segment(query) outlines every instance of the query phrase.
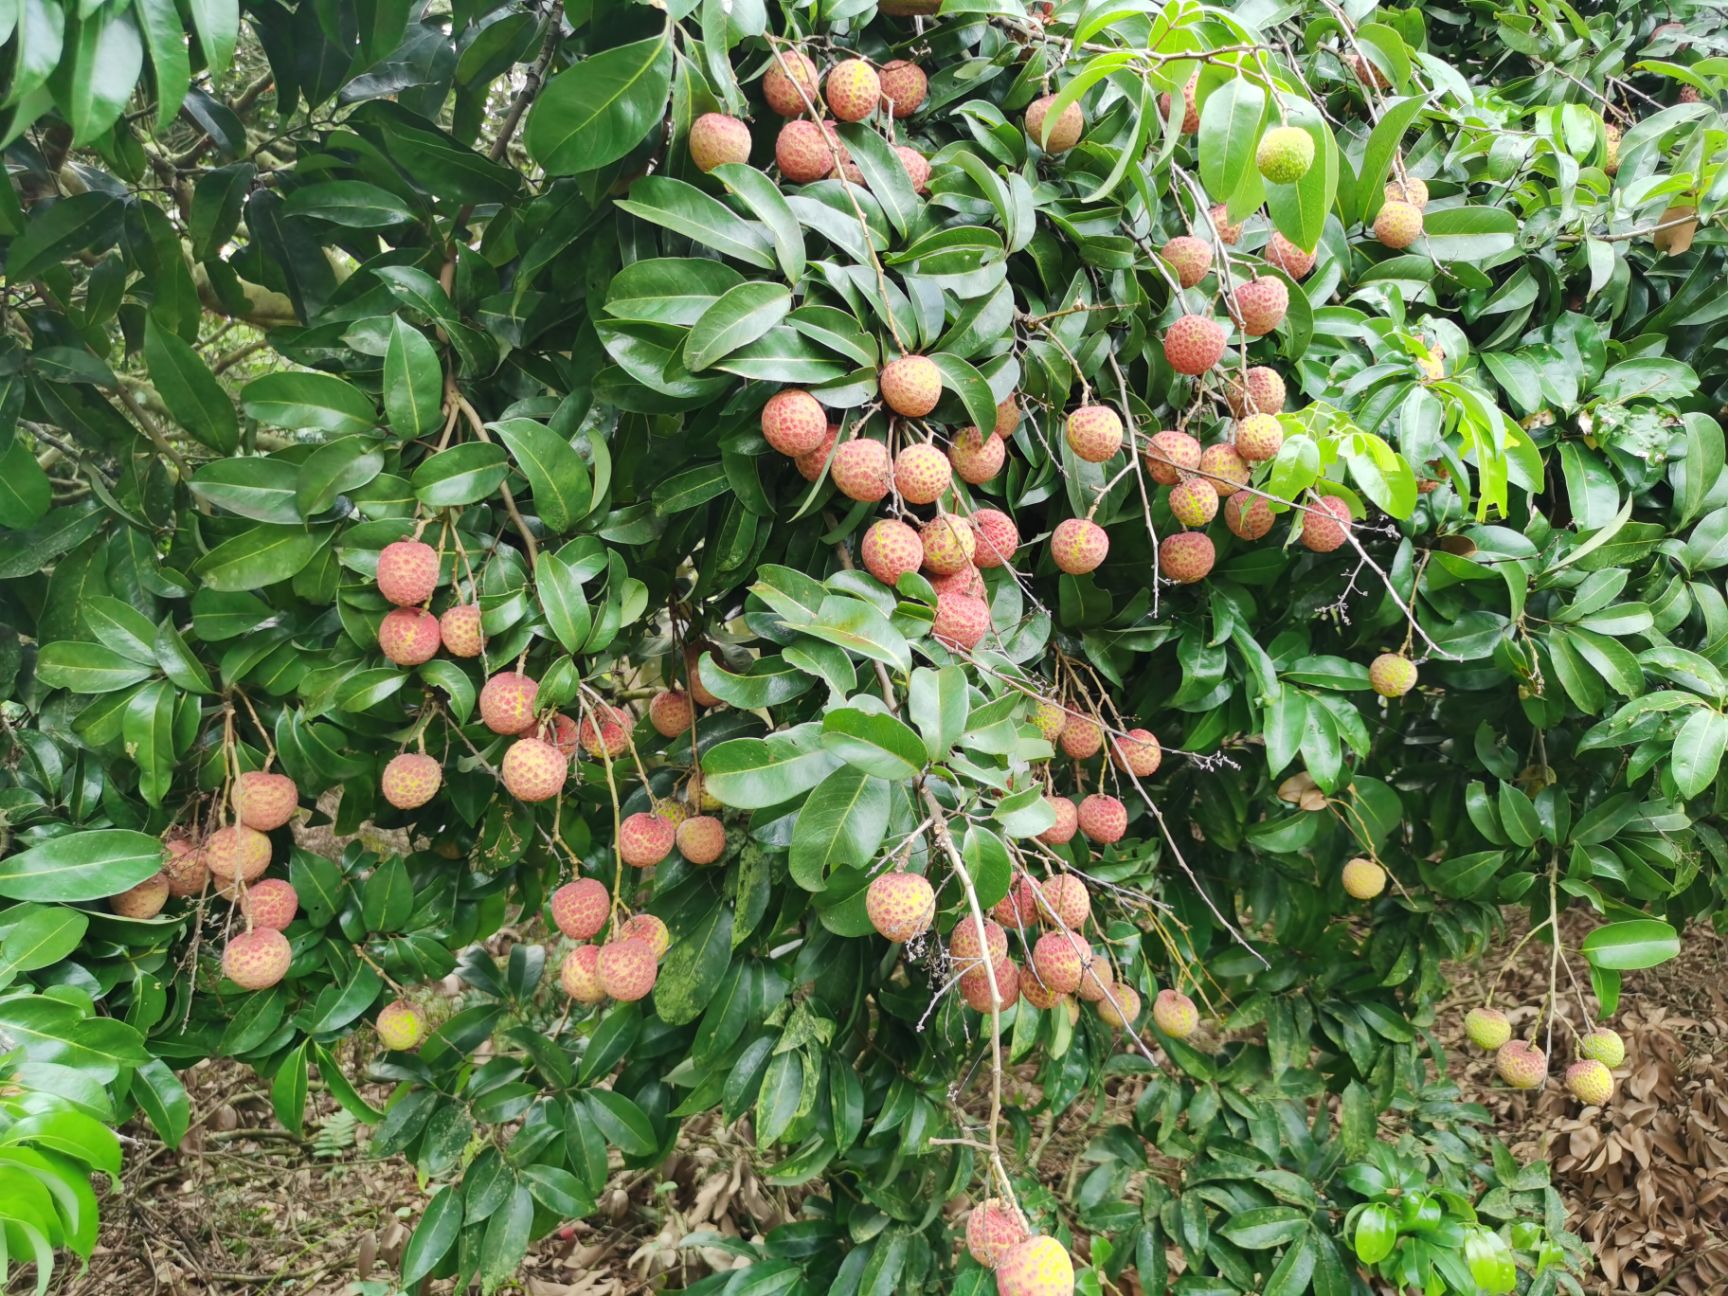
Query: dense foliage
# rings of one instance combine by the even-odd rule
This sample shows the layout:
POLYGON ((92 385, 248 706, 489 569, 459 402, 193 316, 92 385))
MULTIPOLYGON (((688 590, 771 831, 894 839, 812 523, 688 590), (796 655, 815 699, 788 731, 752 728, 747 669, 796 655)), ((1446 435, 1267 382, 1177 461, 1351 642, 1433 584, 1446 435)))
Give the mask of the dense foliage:
POLYGON ((1611 1020, 1622 974, 1673 956, 1684 924, 1725 901, 1715 779, 1728 735, 1728 492, 1720 427, 1724 43, 1714 8, 1334 4, 917 0, 361 3, 0 0, 7 185, 0 197, 0 1073, 0 1239, 46 1285, 57 1248, 87 1256, 97 1233, 91 1171, 119 1172, 118 1123, 139 1113, 173 1144, 189 1120, 177 1070, 214 1055, 255 1066, 290 1128, 319 1084, 423 1174, 430 1192, 399 1276, 506 1281, 535 1237, 590 1211, 613 1171, 663 1160, 689 1121, 747 1122, 764 1180, 795 1192, 803 1211, 689 1291, 984 1292, 993 1278, 957 1241, 956 1200, 998 1198, 1002 1228, 1058 1238, 1087 1290, 1344 1294, 1376 1277, 1424 1291, 1576 1291, 1588 1264, 1542 1168, 1507 1156, 1430 1031, 1447 961, 1479 952, 1505 905, 1526 905, 1550 995, 1519 1027, 1555 1078, 1580 1045, 1555 1029, 1554 997, 1591 992, 1611 1020), (871 880, 927 877, 938 914, 890 944, 871 880), (996 911, 1012 961, 977 960, 945 934, 996 911), (625 968, 558 930, 621 941, 628 921, 664 952, 625 968), (1097 962, 1073 998, 1051 947, 1072 924, 1097 962), (550 900, 577 877, 598 882, 598 906, 590 927, 550 900), (515 721, 487 680, 513 671, 539 685, 515 721), (1052 1133, 1079 1111, 1084 1150, 1051 1174, 1052 1133), (1166 428, 1225 449, 1177 471, 1166 428), (1567 904, 1595 915, 1581 948, 1555 945, 1567 904), (1236 389, 1250 365, 1282 379, 1278 403, 1236 389))

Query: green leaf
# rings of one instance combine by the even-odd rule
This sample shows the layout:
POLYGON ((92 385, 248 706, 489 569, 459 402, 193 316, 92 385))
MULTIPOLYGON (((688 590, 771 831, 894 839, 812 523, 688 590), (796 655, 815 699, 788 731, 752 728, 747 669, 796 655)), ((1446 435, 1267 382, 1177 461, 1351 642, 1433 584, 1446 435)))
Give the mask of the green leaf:
POLYGON ((793 828, 788 867, 794 883, 811 892, 824 890, 828 876, 837 869, 869 864, 887 832, 891 807, 890 784, 857 768, 848 766, 834 770, 818 785, 800 809, 793 828))
POLYGON ((791 294, 783 285, 761 282, 746 282, 736 286, 717 299, 703 314, 691 329, 684 346, 684 364, 693 374, 763 336, 785 317, 791 306, 791 294))
POLYGON ((1412 123, 1428 102, 1422 95, 1388 99, 1364 149, 1360 173, 1357 177, 1349 206, 1351 220, 1371 223, 1384 200, 1384 184, 1391 173, 1393 160, 1412 123))
POLYGON ((434 347, 422 333, 398 315, 393 318, 384 360, 383 400, 391 432, 405 440, 418 439, 439 427, 442 420, 442 369, 434 347))
POLYGON ((1698 516, 1707 498, 1720 479, 1724 463, 1724 439, 1721 425, 1709 415, 1694 412, 1683 415, 1686 433, 1685 452, 1675 463, 1683 468, 1684 480, 1678 501, 1680 522, 1685 523, 1698 516))
POLYGON ((592 1117, 610 1143, 627 1156, 644 1156, 653 1153, 659 1145, 647 1116, 637 1104, 623 1094, 613 1090, 591 1089, 581 1095, 592 1117))
POLYGON ((127 6, 80 6, 78 18, 68 17, 65 48, 60 64, 50 78, 57 104, 72 127, 74 146, 87 144, 105 134, 123 113, 142 72, 144 49, 134 15, 127 6))
POLYGON ((148 834, 122 829, 95 829, 67 833, 0 860, 0 895, 10 899, 46 902, 73 902, 103 899, 123 892, 155 875, 162 866, 162 842, 148 834))
POLYGON ((815 620, 787 622, 796 629, 865 657, 907 670, 911 661, 910 647, 904 636, 877 607, 861 599, 829 594, 823 598, 815 620))
POLYGON ((9 909, 0 918, 0 980, 11 973, 32 971, 51 966, 65 958, 77 948, 89 926, 89 918, 83 911, 69 907, 22 904, 9 909))
POLYGON ((383 468, 383 455, 374 447, 376 443, 366 438, 351 436, 328 440, 304 460, 299 471, 296 490, 296 505, 304 516, 312 516, 328 510, 342 494, 359 489, 377 477, 383 468))
POLYGON ((1265 114, 1266 94, 1261 88, 1244 78, 1236 77, 1223 83, 1209 95, 1201 110, 1197 152, 1202 183, 1211 194, 1225 196, 1233 195, 1242 183, 1246 170, 1254 166, 1265 114))
POLYGON ((1679 935, 1669 923, 1653 919, 1635 919, 1612 923, 1596 928, 1585 937, 1580 948, 1593 967, 1617 971, 1640 970, 1657 966, 1678 956, 1680 949, 1679 935))
POLYGON ((711 904, 702 909, 693 926, 672 930, 672 945, 662 962, 653 992, 656 1015, 668 1025, 679 1026, 694 1022, 704 1013, 731 965, 733 922, 733 910, 729 905, 711 904))
POLYGON ((220 78, 225 74, 232 62, 239 29, 239 6, 236 0, 190 0, 189 6, 202 50, 213 77, 220 78))
POLYGON ((952 665, 936 670, 923 666, 913 671, 909 681, 908 710, 924 739, 926 752, 931 760, 938 760, 957 742, 965 729, 970 707, 968 682, 962 668, 952 665))
POLYGON ((1358 1260, 1367 1265, 1377 1264, 1391 1254, 1397 1240, 1397 1219, 1391 1207, 1378 1203, 1369 1203, 1357 1217, 1353 1245, 1358 1260))
POLYGON ((1515 212, 1499 207, 1479 206, 1446 208, 1424 212, 1424 246, 1436 260, 1480 262, 1499 256, 1513 248, 1520 226, 1515 212))
POLYGON ((888 221, 900 235, 905 236, 918 217, 921 205, 904 165, 886 138, 875 129, 858 123, 846 123, 839 126, 838 133, 852 161, 862 175, 865 183, 880 205, 888 221))
POLYGON ((474 441, 464 443, 428 456, 414 471, 411 481, 416 497, 428 507, 440 508, 475 504, 496 491, 508 473, 508 458, 503 448, 492 443, 474 441))
POLYGON ((190 1102, 184 1086, 164 1062, 153 1056, 135 1069, 137 1083, 131 1091, 163 1142, 171 1148, 177 1148, 190 1125, 190 1102))
POLYGON ((927 762, 924 746, 914 731, 899 718, 883 713, 872 713, 852 708, 839 708, 826 713, 822 726, 822 742, 824 747, 837 755, 849 765, 879 778, 898 781, 913 778, 927 762))
POLYGON ((551 629, 565 649, 572 654, 580 652, 593 627, 593 612, 583 594, 580 576, 573 566, 560 554, 542 554, 535 573, 536 592, 551 629))
POLYGON ((529 482, 538 519, 554 534, 568 530, 589 511, 592 503, 592 486, 586 464, 568 442, 541 423, 525 418, 512 418, 491 426, 529 482))
POLYGON ((193 572, 208 589, 223 592, 253 591, 291 578, 307 565, 325 542, 328 536, 299 527, 258 525, 233 536, 205 554, 194 563, 193 572))
POLYGON ((37 659, 36 675, 44 684, 82 694, 94 694, 114 692, 138 683, 155 673, 154 666, 142 664, 106 646, 72 640, 60 640, 42 646, 37 659))
POLYGON ((490 1286, 514 1274, 526 1254, 534 1213, 533 1199, 525 1186, 518 1184, 512 1188, 506 1203, 487 1220, 480 1248, 480 1270, 490 1286))
POLYGON ((10 280, 20 282, 36 278, 46 269, 81 251, 100 252, 113 244, 120 236, 124 207, 112 194, 95 190, 61 199, 48 206, 33 210, 22 235, 12 241, 7 256, 7 273, 10 280))
POLYGON ((1308 1213, 1291 1206, 1273 1206, 1238 1211, 1218 1227, 1217 1231, 1235 1244, 1249 1250, 1263 1250, 1285 1245, 1308 1231, 1308 1213))
POLYGON ((298 502, 298 469, 287 460, 271 457, 241 457, 212 460, 199 466, 188 484, 194 494, 226 510, 259 522, 297 526, 302 518, 298 502))
POLYGON ((339 180, 304 185, 291 191, 284 200, 283 211, 287 215, 317 219, 344 227, 367 229, 403 224, 416 218, 414 212, 394 193, 366 182, 354 180, 339 180))
POLYGON ((464 1199, 456 1186, 447 1185, 439 1189, 428 1204, 403 1253, 401 1279, 404 1287, 411 1287, 434 1270, 453 1246, 461 1229, 464 1215, 464 1199))
POLYGON ((178 695, 165 680, 155 680, 144 685, 133 694, 122 717, 122 735, 125 746, 140 771, 140 793, 149 805, 160 806, 171 788, 176 754, 174 728, 175 711, 178 695))
POLYGON ((48 477, 22 440, 15 440, 0 456, 0 527, 20 531, 32 527, 46 515, 52 500, 52 487, 48 477))
POLYGON ((741 809, 756 809, 782 804, 810 790, 839 764, 837 757, 825 750, 803 750, 787 737, 778 735, 765 739, 746 738, 720 743, 703 757, 703 788, 724 804, 741 809))
POLYGON ((287 1130, 297 1135, 302 1132, 306 1100, 308 1095, 308 1061, 309 1041, 303 1041, 291 1050, 279 1065, 271 1082, 272 1109, 278 1122, 287 1130))
POLYGON ((773 269, 775 258, 762 227, 743 219, 715 198, 682 181, 662 176, 648 176, 631 185, 629 198, 615 204, 620 209, 760 269, 773 269))
POLYGON ((1671 768, 1677 790, 1685 797, 1697 796, 1714 783, 1728 739, 1728 716, 1706 708, 1697 708, 1676 733, 1672 749, 1671 768))
POLYGON ((662 119, 669 93, 673 63, 672 30, 669 24, 653 37, 591 55, 551 79, 541 91, 529 115, 523 138, 529 154, 554 176, 592 171, 625 156, 646 140, 662 119))
POLYGON ((987 429, 994 426, 996 401, 981 373, 969 362, 951 354, 938 353, 930 357, 943 375, 944 386, 958 395, 973 426, 987 429))
POLYGON ((241 391, 242 406, 248 415, 262 423, 287 429, 322 431, 334 435, 355 434, 371 431, 377 424, 375 406, 366 395, 341 378, 327 374, 308 372, 282 372, 269 374, 249 382, 241 391))
MULTIPOLYGON (((715 168, 710 175, 729 188, 738 200, 768 229, 782 273, 791 286, 796 287, 805 272, 807 255, 802 230, 785 197, 766 174, 743 163, 727 163, 715 168)), ((703 262, 721 269, 718 262, 703 262)))
POLYGON ((721 295, 745 281, 737 271, 720 261, 703 258, 664 258, 643 259, 621 268, 608 284, 606 311, 616 318, 672 325, 693 325, 721 295))

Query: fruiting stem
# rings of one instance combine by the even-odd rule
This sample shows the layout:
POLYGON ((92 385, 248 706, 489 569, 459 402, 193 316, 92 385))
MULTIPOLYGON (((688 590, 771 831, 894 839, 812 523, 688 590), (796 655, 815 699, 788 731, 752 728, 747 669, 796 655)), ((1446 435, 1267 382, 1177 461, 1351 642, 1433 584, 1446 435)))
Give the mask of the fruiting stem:
POLYGON ((1517 941, 1498 971, 1490 987, 1484 1002, 1484 1007, 1492 1007, 1499 983, 1524 946, 1554 921, 1552 910, 1549 917, 1534 925, 1517 941))
POLYGON ((365 963, 400 997, 406 997, 408 992, 392 978, 372 957, 360 944, 354 943, 351 947, 356 955, 365 963))
POLYGON ((236 687, 232 690, 234 695, 239 697, 256 728, 265 746, 266 754, 263 770, 267 773, 276 760, 277 754, 270 732, 263 724, 248 697, 243 690, 236 687))
POLYGON ((622 901, 624 863, 621 848, 621 809, 611 755, 597 717, 585 698, 579 694, 578 701, 585 720, 596 737, 610 797, 614 826, 613 843, 615 859, 615 874, 611 897, 612 916, 615 923, 620 909, 627 908, 622 901))
MULTIPOLYGON (((537 542, 519 510, 506 478, 499 486, 499 493, 507 511, 524 542, 531 572, 537 565, 539 553, 537 542)), ((483 442, 491 444, 491 438, 477 412, 456 386, 453 373, 447 370, 445 377, 447 399, 453 400, 468 421, 473 432, 483 442)))

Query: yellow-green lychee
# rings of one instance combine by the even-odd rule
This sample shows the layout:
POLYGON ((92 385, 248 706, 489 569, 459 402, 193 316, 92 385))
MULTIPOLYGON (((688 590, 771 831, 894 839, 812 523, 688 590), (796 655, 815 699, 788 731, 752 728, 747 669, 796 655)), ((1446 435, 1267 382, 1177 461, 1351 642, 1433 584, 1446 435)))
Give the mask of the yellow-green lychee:
POLYGON ((1267 181, 1278 184, 1292 184, 1300 180, 1308 173, 1315 159, 1315 144, 1313 138, 1307 131, 1295 126, 1281 126, 1269 131, 1263 136, 1256 154, 1256 163, 1261 174, 1267 181))

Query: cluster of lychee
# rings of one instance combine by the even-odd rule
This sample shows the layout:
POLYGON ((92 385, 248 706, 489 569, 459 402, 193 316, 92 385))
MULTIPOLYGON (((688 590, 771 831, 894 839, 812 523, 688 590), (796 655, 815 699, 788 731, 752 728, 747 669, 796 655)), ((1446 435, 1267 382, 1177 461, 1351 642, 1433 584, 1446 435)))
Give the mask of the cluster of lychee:
POLYGON ((998 1296, 1070 1296, 1074 1289, 1074 1272, 1071 1259, 1062 1244, 1048 1235, 1032 1235, 1018 1209, 1001 1199, 990 1197, 977 1204, 968 1214, 965 1233, 967 1251, 978 1263, 995 1272, 998 1296))
POLYGON ((670 933, 664 921, 645 912, 614 923, 612 896, 604 884, 592 878, 580 878, 558 888, 551 897, 550 908, 555 925, 565 935, 579 942, 563 960, 560 976, 562 986, 575 1002, 592 1006, 608 999, 631 1003, 646 997, 655 985, 660 961, 670 947, 670 933), (597 945, 593 939, 609 928, 611 933, 597 945))
POLYGON ((1372 224, 1373 236, 1383 245, 1393 250, 1403 250, 1413 245, 1424 232, 1424 211, 1429 199, 1426 182, 1416 177, 1404 176, 1385 185, 1383 202, 1372 224))
MULTIPOLYGON (((1511 1023, 1505 1012, 1486 1006, 1469 1010, 1465 1018, 1466 1035, 1475 1046, 1495 1054, 1496 1071, 1502 1080, 1513 1089, 1529 1090, 1541 1087, 1548 1075, 1548 1060, 1542 1049, 1532 1041, 1513 1038, 1511 1023)), ((1627 1053, 1622 1037, 1609 1027, 1598 1026, 1578 1038, 1579 1058, 1567 1066, 1563 1079, 1568 1092, 1587 1106, 1603 1106, 1611 1099, 1614 1089, 1613 1069, 1623 1064, 1627 1053)))
POLYGON ((415 666, 430 660, 441 648, 458 658, 479 657, 484 645, 480 608, 475 603, 457 602, 438 616, 426 607, 441 581, 441 561, 438 551, 418 538, 389 543, 379 554, 376 582, 380 592, 396 607, 382 618, 378 631, 379 648, 386 658, 401 666, 415 666))
MULTIPOLYGON (((1070 843, 1077 832, 1095 845, 1109 845, 1121 840, 1127 829, 1128 811, 1120 799, 1100 791, 1085 796, 1078 805, 1069 797, 1047 792, 1044 798, 1056 822, 1037 836, 1040 841, 1052 846, 1070 843)), ((1086 762, 1106 748, 1106 728, 1089 714, 1045 697, 1035 702, 1030 719, 1041 735, 1075 762, 1086 762)), ((1154 733, 1139 727, 1109 736, 1109 761, 1117 770, 1139 780, 1154 776, 1162 763, 1162 748, 1154 733)))

